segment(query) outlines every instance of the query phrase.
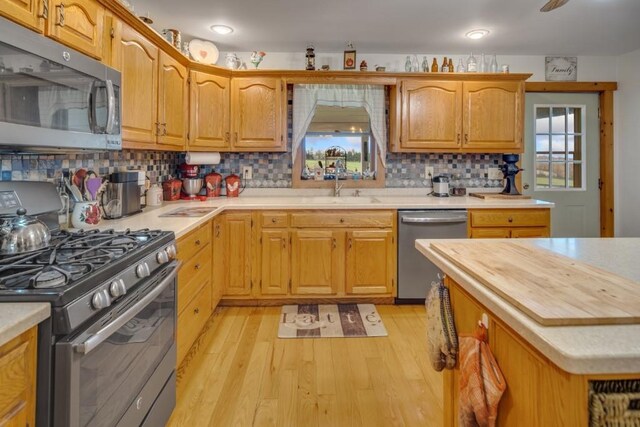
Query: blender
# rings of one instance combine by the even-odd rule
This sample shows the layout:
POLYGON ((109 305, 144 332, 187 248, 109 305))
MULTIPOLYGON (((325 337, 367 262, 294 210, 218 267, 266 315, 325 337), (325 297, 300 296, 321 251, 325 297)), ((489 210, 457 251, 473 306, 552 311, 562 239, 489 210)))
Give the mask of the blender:
POLYGON ((182 163, 179 168, 182 176, 182 191, 185 196, 181 198, 191 199, 195 199, 201 190, 203 185, 203 181, 202 178, 198 178, 199 169, 200 169, 198 165, 191 165, 184 163, 182 163))

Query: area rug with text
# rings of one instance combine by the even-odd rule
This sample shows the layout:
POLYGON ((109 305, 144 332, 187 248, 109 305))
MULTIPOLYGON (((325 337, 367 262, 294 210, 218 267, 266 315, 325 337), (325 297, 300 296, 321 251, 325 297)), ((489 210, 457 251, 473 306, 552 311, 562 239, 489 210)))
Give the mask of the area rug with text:
POLYGON ((373 304, 300 304, 298 305, 286 305, 282 307, 278 333, 278 338, 302 338, 349 337, 379 337, 388 335, 381 318, 373 304))

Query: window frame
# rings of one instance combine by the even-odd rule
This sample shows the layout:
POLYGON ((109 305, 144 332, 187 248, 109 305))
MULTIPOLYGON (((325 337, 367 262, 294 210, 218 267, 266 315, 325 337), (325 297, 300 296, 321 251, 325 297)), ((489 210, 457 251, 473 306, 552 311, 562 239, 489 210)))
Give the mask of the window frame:
POLYGON ((532 154, 533 172, 534 192, 556 192, 567 191, 571 192, 580 191, 587 191, 587 163, 586 142, 587 138, 586 123, 586 105, 582 104, 533 104, 533 121, 532 132, 533 147, 532 154), (579 108, 581 112, 580 116, 582 125, 581 132, 577 133, 569 133, 567 120, 565 118, 565 128, 563 133, 553 132, 552 119, 552 112, 554 108, 562 108, 566 110, 570 108, 579 108), (549 139, 549 158, 547 162, 550 174, 549 179, 549 187, 541 187, 538 185, 537 170, 538 163, 544 163, 537 160, 537 136, 546 135, 549 139), (574 136, 578 134, 581 138, 580 151, 582 155, 582 159, 578 161, 568 161, 568 144, 567 139, 569 135, 574 136), (551 186, 551 167, 554 163, 557 164, 563 163, 565 170, 565 187, 555 187, 551 186), (565 157, 563 161, 553 161, 553 135, 561 135, 564 137, 565 157), (568 187, 569 164, 581 164, 581 187, 568 187), (539 108, 546 108, 550 112, 548 133, 541 133, 537 132, 537 117, 539 108))

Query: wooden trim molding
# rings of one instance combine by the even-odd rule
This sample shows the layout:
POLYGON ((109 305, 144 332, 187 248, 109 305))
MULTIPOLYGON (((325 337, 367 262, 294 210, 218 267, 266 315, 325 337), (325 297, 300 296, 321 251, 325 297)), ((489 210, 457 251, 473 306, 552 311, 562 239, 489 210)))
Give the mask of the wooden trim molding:
POLYGON ((614 135, 613 119, 614 114, 613 91, 617 90, 617 82, 525 82, 525 92, 583 93, 599 93, 600 139, 599 145, 600 149, 600 237, 614 237, 615 232, 614 227, 614 135))

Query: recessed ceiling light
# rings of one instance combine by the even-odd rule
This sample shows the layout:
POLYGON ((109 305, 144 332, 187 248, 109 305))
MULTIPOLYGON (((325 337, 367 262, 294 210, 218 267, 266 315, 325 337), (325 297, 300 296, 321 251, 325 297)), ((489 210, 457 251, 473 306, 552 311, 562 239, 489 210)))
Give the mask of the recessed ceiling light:
POLYGON ((224 35, 232 33, 234 30, 230 27, 226 25, 213 25, 209 28, 213 31, 219 34, 224 35))
POLYGON ((476 40, 484 37, 489 34, 489 31, 484 29, 476 29, 466 33, 465 36, 468 38, 476 40))

